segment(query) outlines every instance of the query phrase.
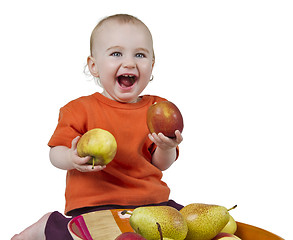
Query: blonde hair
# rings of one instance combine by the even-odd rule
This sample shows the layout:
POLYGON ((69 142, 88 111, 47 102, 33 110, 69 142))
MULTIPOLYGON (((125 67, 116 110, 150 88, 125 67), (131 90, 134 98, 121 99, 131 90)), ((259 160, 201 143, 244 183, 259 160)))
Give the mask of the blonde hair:
MULTIPOLYGON (((148 27, 139 19, 138 18, 131 15, 125 14, 116 14, 104 18, 96 25, 91 34, 90 41, 90 55, 93 56, 93 50, 94 36, 96 31, 106 22, 111 20, 115 20, 119 22, 120 23, 124 24, 126 23, 141 24, 146 28, 150 35, 152 40, 152 35, 148 27)), ((154 50, 153 51, 153 59, 155 59, 154 50)))

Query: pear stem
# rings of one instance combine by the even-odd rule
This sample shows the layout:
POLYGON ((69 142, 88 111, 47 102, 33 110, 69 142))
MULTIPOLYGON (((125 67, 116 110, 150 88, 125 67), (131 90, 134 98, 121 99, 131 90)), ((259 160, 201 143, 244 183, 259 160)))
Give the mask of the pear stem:
POLYGON ((123 215, 127 214, 132 215, 132 213, 126 210, 124 210, 120 213, 123 215))
POLYGON ((237 206, 238 205, 234 205, 233 207, 227 210, 228 211, 235 209, 237 206))
POLYGON ((160 240, 163 240, 163 236, 161 227, 159 223, 157 222, 156 222, 160 236, 160 240))

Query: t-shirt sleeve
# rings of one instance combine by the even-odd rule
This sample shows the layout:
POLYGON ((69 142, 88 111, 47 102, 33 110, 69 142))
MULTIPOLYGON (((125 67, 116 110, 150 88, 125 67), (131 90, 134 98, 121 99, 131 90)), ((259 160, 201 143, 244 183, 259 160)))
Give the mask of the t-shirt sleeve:
POLYGON ((80 125, 80 120, 79 120, 74 112, 70 111, 70 109, 65 106, 65 107, 61 108, 59 113, 59 117, 57 126, 48 144, 50 147, 59 146, 65 146, 69 148, 71 147, 71 143, 74 138, 83 134, 83 130, 80 125))

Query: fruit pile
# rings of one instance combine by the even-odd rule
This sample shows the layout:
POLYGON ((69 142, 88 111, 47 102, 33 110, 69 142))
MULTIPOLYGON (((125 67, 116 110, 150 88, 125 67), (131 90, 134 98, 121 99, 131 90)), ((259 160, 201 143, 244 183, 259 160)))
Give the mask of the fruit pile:
POLYGON ((226 209, 224 206, 195 203, 193 204, 189 204, 179 211, 172 207, 166 206, 138 207, 133 212, 123 211, 122 214, 130 214, 129 222, 135 232, 125 232, 118 236, 115 240, 241 240, 233 234, 236 232, 237 226, 236 222, 229 213, 230 210, 236 208, 226 209))

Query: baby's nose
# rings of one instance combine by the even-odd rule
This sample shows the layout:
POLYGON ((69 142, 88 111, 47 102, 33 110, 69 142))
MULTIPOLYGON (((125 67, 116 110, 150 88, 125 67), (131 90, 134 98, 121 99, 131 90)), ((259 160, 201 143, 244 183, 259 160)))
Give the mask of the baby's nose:
POLYGON ((134 60, 135 59, 130 58, 126 58, 123 63, 123 67, 126 68, 135 68, 136 64, 134 60))

